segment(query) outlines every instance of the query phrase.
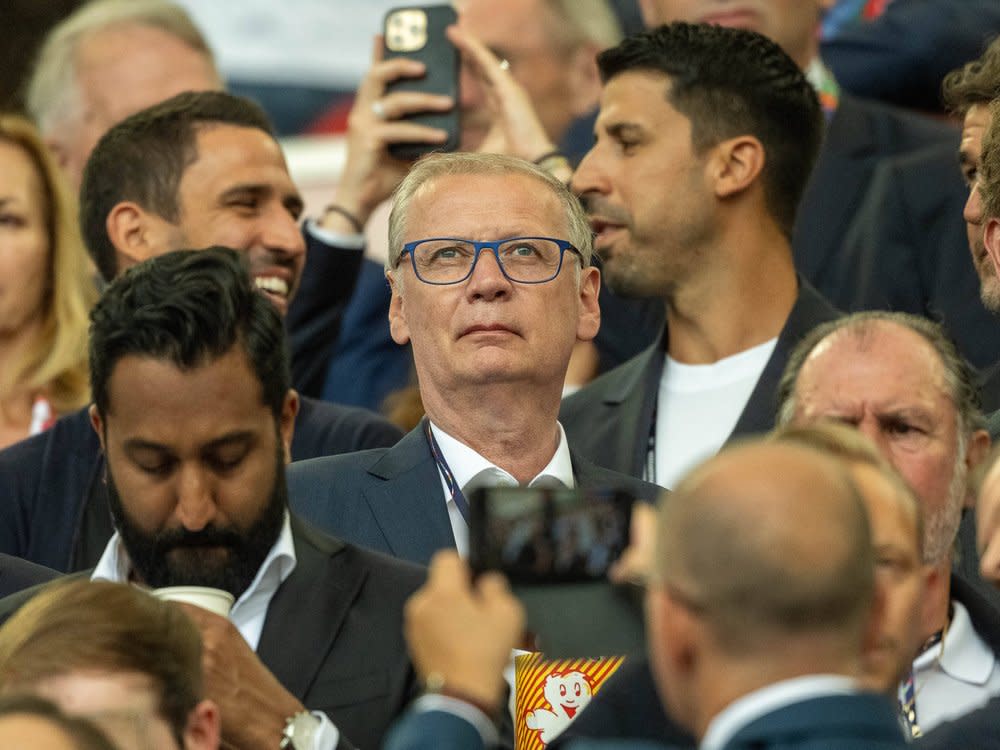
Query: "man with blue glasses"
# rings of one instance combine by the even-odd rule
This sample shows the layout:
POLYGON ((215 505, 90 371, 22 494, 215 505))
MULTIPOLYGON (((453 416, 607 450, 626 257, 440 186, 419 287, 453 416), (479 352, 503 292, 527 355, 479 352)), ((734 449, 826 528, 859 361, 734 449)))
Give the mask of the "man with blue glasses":
POLYGON ((293 464, 289 474, 290 498, 299 512, 343 538, 424 564, 438 548, 456 548, 464 556, 468 547, 468 496, 475 487, 503 485, 587 486, 623 489, 648 499, 656 495, 653 486, 600 468, 572 454, 557 416, 566 369, 574 344, 594 338, 600 323, 598 304, 599 272, 590 265, 592 242, 590 227, 578 202, 562 183, 528 162, 504 156, 465 153, 435 155, 418 163, 396 190, 390 221, 386 276, 393 291, 389 317, 393 340, 412 347, 426 419, 394 447, 293 464))

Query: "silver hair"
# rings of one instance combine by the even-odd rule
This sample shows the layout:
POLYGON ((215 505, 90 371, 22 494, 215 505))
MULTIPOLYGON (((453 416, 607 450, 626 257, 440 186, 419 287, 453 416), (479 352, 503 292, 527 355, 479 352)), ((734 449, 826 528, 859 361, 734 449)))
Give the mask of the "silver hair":
POLYGON ((386 271, 392 271, 398 264, 402 251, 409 207, 415 195, 438 178, 449 176, 470 175, 501 176, 522 175, 533 179, 548 187, 563 207, 568 228, 568 240, 581 254, 584 266, 590 265, 593 248, 593 237, 587 217, 579 201, 562 182, 530 162, 513 157, 496 154, 462 152, 458 153, 435 153, 423 158, 415 164, 394 192, 388 230, 388 253, 385 265, 386 271))
POLYGON ((115 26, 132 25, 146 26, 157 29, 177 38, 195 50, 203 54, 214 68, 214 56, 203 35, 183 8, 167 0, 94 0, 84 5, 53 28, 47 36, 37 56, 27 88, 27 110, 43 135, 48 135, 60 125, 69 122, 79 115, 82 104, 77 81, 77 60, 80 44, 90 36, 115 26))

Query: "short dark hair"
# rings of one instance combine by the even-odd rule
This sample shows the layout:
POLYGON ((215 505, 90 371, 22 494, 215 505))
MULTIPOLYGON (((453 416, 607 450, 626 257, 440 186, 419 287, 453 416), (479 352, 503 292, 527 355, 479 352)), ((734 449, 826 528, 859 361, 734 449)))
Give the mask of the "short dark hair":
POLYGON ((776 43, 753 31, 677 22, 631 36, 618 45, 599 54, 596 60, 604 83, 625 72, 642 71, 663 73, 671 79, 665 99, 691 122, 693 147, 700 153, 724 140, 740 135, 752 135, 761 141, 767 155, 762 177, 768 210, 786 236, 791 236, 797 208, 822 141, 823 121, 817 95, 797 65, 776 43))
POLYGON ((942 94, 946 109, 963 117, 973 105, 987 104, 1000 96, 1000 37, 994 40, 980 57, 947 74, 942 83, 942 94))
POLYGON ((128 584, 65 578, 48 585, 13 615, 0 630, 0 686, 4 691, 17 690, 31 691, 33 685, 45 679, 79 671, 136 672, 150 678, 158 701, 157 711, 169 724, 176 738, 181 741, 191 712, 203 697, 202 646, 199 631, 182 609, 128 584))
POLYGON ((262 109, 250 100, 220 91, 182 93, 130 116, 111 128, 99 141, 90 155, 82 177, 80 192, 80 219, 81 231, 88 250, 102 276, 109 282, 118 274, 116 251, 106 231, 107 218, 114 206, 124 201, 131 201, 173 223, 179 219, 178 190, 184 171, 198 158, 196 138, 200 128, 220 124, 258 129, 274 137, 273 126, 262 109))
POLYGON ((183 250, 169 252, 132 267, 110 285, 91 313, 89 356, 93 396, 98 412, 105 416, 110 411, 108 381, 118 361, 130 355, 167 359, 184 371, 206 364, 229 352, 237 343, 242 347, 262 388, 262 398, 278 422, 290 385, 290 366, 282 320, 272 304, 256 289, 239 254, 228 248, 214 247, 203 251, 183 250))

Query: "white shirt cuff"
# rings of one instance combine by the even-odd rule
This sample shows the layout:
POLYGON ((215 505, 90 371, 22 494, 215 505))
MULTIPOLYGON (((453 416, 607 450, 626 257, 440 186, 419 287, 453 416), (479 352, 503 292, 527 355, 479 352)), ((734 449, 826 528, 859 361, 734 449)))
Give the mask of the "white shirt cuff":
POLYGON ((499 735, 496 727, 489 717, 478 708, 457 698, 434 693, 424 695, 415 701, 413 705, 413 710, 418 712, 439 711, 451 714, 467 722, 476 728, 482 738, 485 747, 491 747, 499 744, 499 735))
POLYGON ((348 250, 363 250, 365 245, 365 238, 363 234, 345 233, 335 232, 321 227, 312 219, 307 219, 305 223, 306 232, 312 237, 321 241, 325 244, 348 250))
POLYGON ((332 722, 325 713, 318 711, 310 711, 312 715, 320 720, 320 725, 313 735, 312 742, 313 750, 335 750, 339 742, 339 730, 332 722))

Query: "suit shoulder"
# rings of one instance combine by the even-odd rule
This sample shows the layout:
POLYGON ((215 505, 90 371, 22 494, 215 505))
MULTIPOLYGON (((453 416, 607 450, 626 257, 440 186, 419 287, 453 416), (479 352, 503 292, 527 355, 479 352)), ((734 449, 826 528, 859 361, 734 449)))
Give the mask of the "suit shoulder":
POLYGON ((852 97, 843 97, 841 105, 867 117, 875 127, 876 133, 882 136, 882 143, 896 153, 942 143, 952 143, 957 147, 961 132, 953 125, 913 112, 872 100, 852 97))
POLYGON ((287 475, 290 488, 293 484, 299 486, 314 480, 327 481, 334 477, 341 481, 349 477, 366 473, 369 468, 385 455, 387 448, 375 448, 334 455, 315 457, 303 460, 296 460, 287 466, 287 475))
POLYGON ((627 389, 640 382, 649 362, 651 354, 647 349, 612 369, 600 375, 582 388, 564 399, 561 404, 560 419, 565 415, 577 415, 603 403, 609 398, 617 398, 627 389))
POLYGON ((293 439, 293 459, 298 460, 345 453, 394 445, 402 435, 402 431, 383 417, 366 409, 341 405, 314 399, 303 396, 293 439))

